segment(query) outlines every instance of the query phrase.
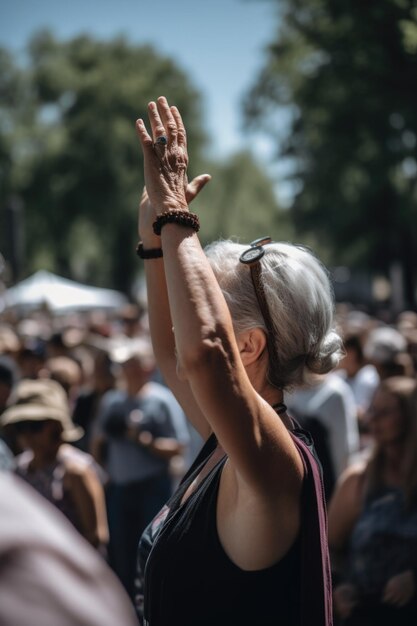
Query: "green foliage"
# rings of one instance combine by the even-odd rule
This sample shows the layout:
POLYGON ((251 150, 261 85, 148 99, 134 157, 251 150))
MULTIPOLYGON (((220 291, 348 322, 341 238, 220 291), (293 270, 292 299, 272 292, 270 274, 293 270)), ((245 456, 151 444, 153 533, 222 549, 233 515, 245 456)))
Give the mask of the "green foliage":
POLYGON ((245 111, 249 121, 263 124, 271 133, 278 107, 291 106, 292 120, 282 147, 282 155, 291 158, 294 166, 293 177, 299 188, 294 200, 292 212, 298 232, 312 233, 333 250, 333 260, 387 272, 392 261, 400 261, 404 270, 408 305, 415 304, 417 261, 417 169, 416 154, 417 132, 417 12, 414 0, 339 0, 280 0, 281 19, 275 42, 270 45, 266 63, 246 100, 245 111))
MULTIPOLYGON (((196 202, 196 209, 202 217, 202 236, 205 242, 223 236, 235 236, 247 241, 266 233, 286 239, 284 215, 278 221, 278 209, 271 182, 248 154, 240 154, 221 164, 203 163, 202 154, 205 138, 202 128, 200 97, 185 74, 170 60, 160 55, 150 47, 133 46, 121 38, 105 43, 84 35, 65 42, 58 41, 48 32, 42 32, 32 39, 28 48, 28 60, 25 66, 18 65, 8 52, 0 49, 0 134, 0 220, 13 195, 23 200, 26 260, 23 275, 42 267, 84 281, 118 288, 129 292, 134 276, 142 266, 134 253, 137 236, 137 209, 143 183, 142 155, 133 125, 138 116, 147 119, 146 108, 148 102, 163 93, 180 108, 187 128, 190 159, 190 177, 207 170, 213 175, 213 181, 196 202)), ((0 232, 0 249, 7 253, 11 247, 4 228, 0 232)))
POLYGON ((64 43, 56 41, 49 32, 38 34, 30 43, 28 64, 25 68, 17 67, 4 49, 0 55, 0 92, 8 97, 2 100, 0 135, 0 175, 4 184, 0 200, 3 205, 10 193, 19 195, 24 201, 28 270, 33 270, 47 259, 52 268, 61 273, 98 283, 112 285, 128 291, 138 262, 133 253, 137 237, 137 208, 142 186, 142 160, 140 146, 134 130, 134 122, 139 117, 147 118, 146 107, 149 100, 164 94, 182 110, 188 129, 190 152, 198 153, 203 143, 200 115, 200 100, 185 74, 170 60, 159 55, 149 47, 135 47, 120 39, 104 43, 83 35, 64 43))
POLYGON ((279 209, 270 180, 248 152, 241 152, 236 154, 227 161, 215 164, 208 164, 203 169, 212 175, 212 180, 203 191, 200 197, 195 202, 195 210, 199 213, 202 225, 201 236, 204 244, 219 238, 231 238, 244 242, 249 242, 267 233, 276 239, 288 239, 290 235, 290 227, 285 213, 279 209))

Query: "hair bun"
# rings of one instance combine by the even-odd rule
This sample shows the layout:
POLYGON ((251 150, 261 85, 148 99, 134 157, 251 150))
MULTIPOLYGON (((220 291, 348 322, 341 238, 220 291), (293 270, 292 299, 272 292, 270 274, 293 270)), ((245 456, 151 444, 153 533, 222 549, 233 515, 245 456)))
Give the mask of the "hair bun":
POLYGON ((312 373, 319 374, 326 374, 336 367, 343 353, 342 346, 342 341, 339 335, 332 329, 325 337, 317 351, 306 356, 306 366, 312 373))

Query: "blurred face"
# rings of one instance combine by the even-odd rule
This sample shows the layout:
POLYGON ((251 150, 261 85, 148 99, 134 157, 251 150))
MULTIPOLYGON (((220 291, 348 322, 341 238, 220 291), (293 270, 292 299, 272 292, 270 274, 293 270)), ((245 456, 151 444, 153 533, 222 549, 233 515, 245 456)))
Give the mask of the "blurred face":
POLYGON ((11 386, 10 385, 0 381, 0 410, 4 408, 8 399, 10 395, 11 390, 11 386))
POLYGON ((51 421, 29 421, 16 424, 17 437, 19 445, 24 449, 29 449, 35 452, 49 453, 57 450, 61 442, 60 430, 55 422, 51 421))
POLYGON ((356 350, 350 347, 346 347, 346 353, 344 357, 340 362, 339 367, 345 369, 349 378, 355 376, 358 370, 362 367, 356 350))
POLYGON ((399 399, 394 395, 386 391, 380 391, 378 390, 375 395, 371 406, 367 414, 367 422, 370 433, 378 444, 383 445, 387 445, 401 442, 404 438, 405 432, 405 421, 401 409, 399 399))

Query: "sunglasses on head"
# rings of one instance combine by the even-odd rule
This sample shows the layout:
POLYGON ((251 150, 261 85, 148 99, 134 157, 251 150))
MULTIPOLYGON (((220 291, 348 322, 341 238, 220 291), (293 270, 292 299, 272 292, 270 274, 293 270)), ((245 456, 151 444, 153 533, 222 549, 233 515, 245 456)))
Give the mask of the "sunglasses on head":
POLYGON ((270 361, 270 375, 271 381, 274 385, 274 372, 279 372, 278 363, 278 358, 273 340, 275 332, 263 285, 261 260, 265 253, 264 246, 273 243, 271 237, 267 236, 256 239, 249 244, 249 248, 242 253, 239 259, 241 263, 249 266, 251 274, 252 281, 257 299, 267 331, 267 345, 270 361))

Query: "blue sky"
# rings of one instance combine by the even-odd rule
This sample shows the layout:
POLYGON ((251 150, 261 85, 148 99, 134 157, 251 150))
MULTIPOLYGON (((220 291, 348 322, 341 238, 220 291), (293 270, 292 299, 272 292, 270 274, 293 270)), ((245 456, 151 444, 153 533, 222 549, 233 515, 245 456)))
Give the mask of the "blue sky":
POLYGON ((162 52, 172 57, 189 75, 203 95, 205 104, 205 125, 212 142, 212 153, 223 157, 244 146, 250 146, 260 159, 269 160, 270 147, 262 137, 249 136, 242 129, 240 101, 243 94, 251 84, 263 62, 265 47, 272 38, 276 28, 276 4, 267 0, 128 0, 0 0, 0 44, 17 52, 22 51, 31 34, 42 27, 50 27, 58 38, 68 38, 80 33, 90 33, 104 39, 124 33, 133 43, 151 43, 162 52))

